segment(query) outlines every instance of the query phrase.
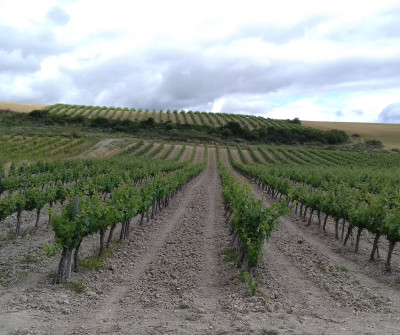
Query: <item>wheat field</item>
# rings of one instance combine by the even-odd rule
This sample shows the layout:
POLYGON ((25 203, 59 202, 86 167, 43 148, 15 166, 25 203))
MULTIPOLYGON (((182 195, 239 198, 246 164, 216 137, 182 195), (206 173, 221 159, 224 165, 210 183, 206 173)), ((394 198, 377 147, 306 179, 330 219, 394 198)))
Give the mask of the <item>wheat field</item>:
POLYGON ((400 124, 365 123, 341 122, 306 121, 302 121, 302 124, 307 127, 316 128, 316 129, 325 130, 336 129, 345 131, 348 135, 358 134, 366 140, 370 140, 375 139, 381 141, 386 148, 391 149, 396 148, 400 148, 400 124))
POLYGON ((24 113, 28 113, 36 109, 42 109, 48 107, 48 105, 42 104, 19 103, 11 102, 6 102, 0 101, 0 110, 9 110, 15 112, 24 113))

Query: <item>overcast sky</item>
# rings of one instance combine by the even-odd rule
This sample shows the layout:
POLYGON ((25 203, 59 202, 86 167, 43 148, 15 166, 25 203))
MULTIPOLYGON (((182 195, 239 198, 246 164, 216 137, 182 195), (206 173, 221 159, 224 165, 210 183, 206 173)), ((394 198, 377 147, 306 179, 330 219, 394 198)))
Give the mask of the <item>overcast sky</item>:
POLYGON ((273 118, 310 120, 400 123, 400 0, 335 1, 279 0, 214 1, 96 0, 0 0, 0 101, 7 101, 52 104, 60 102, 65 103, 157 109, 179 109, 250 114, 273 118))

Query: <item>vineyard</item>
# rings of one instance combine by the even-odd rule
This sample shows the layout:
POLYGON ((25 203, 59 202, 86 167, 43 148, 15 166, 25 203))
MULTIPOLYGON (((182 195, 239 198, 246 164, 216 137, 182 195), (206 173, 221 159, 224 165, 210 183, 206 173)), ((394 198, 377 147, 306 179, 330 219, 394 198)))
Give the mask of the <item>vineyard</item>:
POLYGON ((202 126, 202 125, 215 127, 225 125, 229 122, 235 122, 239 123, 241 127, 247 128, 251 130, 268 126, 282 129, 289 128, 297 128, 301 126, 290 121, 276 120, 247 115, 235 115, 223 113, 216 114, 207 112, 176 110, 159 111, 146 109, 145 110, 132 108, 131 109, 118 107, 74 105, 60 104, 56 104, 46 108, 51 114, 60 115, 67 115, 71 117, 80 117, 92 119, 99 118, 103 118, 115 120, 125 120, 141 122, 151 118, 157 123, 164 123, 169 122, 177 124, 186 124, 202 126))
MULTIPOLYGON (((244 334, 335 334, 374 333, 397 334, 400 320, 400 261, 398 245, 400 238, 400 156, 395 152, 363 152, 341 151, 334 148, 256 144, 249 143, 207 144, 199 142, 175 142, 125 136, 114 137, 91 135, 85 136, 4 134, 0 136, 0 226, 0 328, 3 334, 244 334)), ((184 111, 162 111, 58 104, 46 108, 51 115, 90 119, 127 120, 145 125, 168 123, 209 127, 223 127, 233 122, 250 131, 268 127, 276 129, 301 129, 300 124, 248 116, 184 111)))
POLYGON ((9 131, 10 126, 18 128, 20 132, 23 124, 28 132, 38 129, 42 132, 49 132, 49 127, 57 129, 65 135, 70 134, 79 138, 79 132, 104 132, 118 134, 122 133, 141 138, 155 138, 166 140, 184 141, 188 140, 210 143, 231 141, 229 142, 242 141, 270 143, 293 144, 297 143, 332 144, 346 144, 350 142, 350 136, 344 132, 335 129, 324 131, 302 126, 300 120, 278 120, 248 115, 232 115, 224 113, 211 113, 195 111, 162 110, 132 109, 116 107, 55 104, 41 109, 34 110, 29 113, 14 113, 10 111, 0 111, 0 122, 10 125, 4 131, 9 131))
POLYGON ((66 157, 76 155, 81 149, 85 147, 83 144, 84 140, 83 138, 76 139, 70 138, 64 138, 60 136, 56 137, 41 137, 37 136, 33 137, 26 136, 2 135, 0 138, 0 149, 1 155, 0 160, 0 164, 3 165, 11 160, 20 160, 43 156, 50 157, 53 159, 66 157))

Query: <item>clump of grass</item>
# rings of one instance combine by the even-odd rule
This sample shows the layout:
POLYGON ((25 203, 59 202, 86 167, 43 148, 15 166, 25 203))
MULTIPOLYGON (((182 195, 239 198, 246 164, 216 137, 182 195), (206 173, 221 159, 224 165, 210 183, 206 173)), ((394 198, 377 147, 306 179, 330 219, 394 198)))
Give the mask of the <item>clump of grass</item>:
POLYGON ((2 240, 8 242, 15 242, 17 240, 17 236, 13 233, 9 233, 11 234, 7 234, 2 240))
POLYGON ((85 259, 78 259, 78 265, 84 268, 97 270, 101 270, 109 268, 105 263, 105 261, 113 255, 115 251, 119 248, 120 244, 120 243, 115 242, 113 245, 113 247, 104 249, 102 255, 99 255, 91 256, 85 259))
POLYGON ((50 245, 44 244, 43 246, 44 252, 47 257, 51 257, 55 256, 61 251, 61 247, 59 245, 53 244, 55 245, 50 245))
POLYGON ((221 251, 220 255, 223 257, 223 261, 226 263, 232 263, 236 264, 237 262, 237 257, 236 253, 234 249, 230 248, 231 249, 226 249, 222 251, 221 251))
POLYGON ((274 330, 263 330, 262 335, 277 335, 279 334, 278 331, 274 330))
POLYGON ((35 263, 38 261, 37 257, 34 256, 29 254, 25 254, 21 262, 26 264, 30 264, 35 263))
POLYGON ((321 273, 326 274, 327 272, 326 268, 320 264, 317 264, 316 267, 321 273))
POLYGON ((248 272, 244 270, 242 270, 239 277, 242 282, 247 282, 249 288, 252 294, 254 295, 257 293, 258 285, 258 284, 248 272))
POLYGON ((79 294, 84 292, 86 288, 85 284, 83 282, 80 278, 79 280, 70 282, 65 284, 65 288, 66 288, 74 292, 79 294))
POLYGON ((87 258, 82 260, 83 259, 79 259, 78 262, 79 266, 84 268, 98 270, 105 269, 106 267, 104 263, 104 257, 102 256, 91 256, 87 258))
POLYGON ((348 273, 349 271, 346 267, 342 266, 337 266, 336 268, 339 272, 348 273))
POLYGON ((8 265, 4 266, 6 267, 2 267, 2 271, 0 271, 0 286, 6 286, 10 283, 11 279, 11 267, 8 265))
POLYGON ((178 306, 178 309, 184 310, 182 309, 188 309, 189 307, 189 306, 185 304, 181 304, 178 306))

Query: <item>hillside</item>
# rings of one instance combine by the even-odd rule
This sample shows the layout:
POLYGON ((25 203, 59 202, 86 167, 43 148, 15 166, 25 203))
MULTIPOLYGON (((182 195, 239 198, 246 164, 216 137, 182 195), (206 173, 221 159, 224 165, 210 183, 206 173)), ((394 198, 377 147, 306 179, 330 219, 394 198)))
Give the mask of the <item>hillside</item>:
MULTIPOLYGON (((96 118, 107 118, 116 122, 121 121, 144 122, 149 119, 153 119, 155 124, 163 124, 167 127, 173 128, 177 126, 182 129, 185 125, 189 125, 193 128, 198 128, 202 126, 207 127, 215 128, 227 126, 228 122, 235 122, 239 124, 242 129, 251 132, 258 129, 269 128, 279 129, 280 132, 285 132, 285 129, 303 129, 308 128, 326 131, 338 130, 343 131, 350 137, 355 134, 360 135, 362 143, 369 140, 377 140, 381 142, 385 148, 389 149, 400 148, 400 124, 363 123, 343 122, 301 121, 302 126, 289 120, 275 120, 249 115, 223 114, 217 114, 202 112, 168 110, 162 111, 123 108, 100 106, 67 105, 63 104, 51 105, 4 102, 0 102, 0 111, 10 111, 20 113, 29 113, 34 110, 41 110, 46 109, 59 116, 66 116, 91 119, 96 118)), ((224 130, 223 137, 227 138, 232 130, 224 130)), ((214 140, 209 136, 205 136, 199 139, 206 140, 214 140)), ((360 142, 359 137, 352 137, 356 142, 360 142)))
POLYGON ((305 127, 300 124, 299 120, 277 120, 247 115, 185 111, 169 110, 163 111, 121 108, 115 107, 56 104, 28 113, 16 113, 9 109, 1 112, 0 117, 4 132, 24 126, 24 134, 35 132, 48 134, 49 128, 58 133, 63 131, 62 127, 69 126, 77 132, 102 132, 127 134, 139 137, 158 138, 164 140, 194 141, 230 143, 250 142, 255 143, 332 145, 348 143, 350 139, 345 132, 337 130, 324 131, 305 127))

